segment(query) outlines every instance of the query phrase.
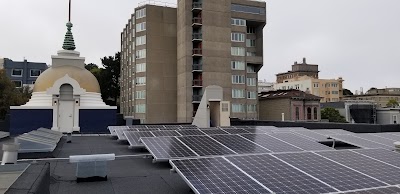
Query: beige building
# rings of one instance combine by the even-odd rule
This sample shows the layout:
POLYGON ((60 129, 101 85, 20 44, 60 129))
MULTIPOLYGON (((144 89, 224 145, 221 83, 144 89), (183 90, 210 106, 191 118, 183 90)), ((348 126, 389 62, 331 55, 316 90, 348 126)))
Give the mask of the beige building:
POLYGON ((150 5, 146 4, 136 8, 123 31, 121 34, 121 76, 120 78, 121 92, 120 102, 121 112, 124 116, 132 116, 136 119, 140 119, 144 123, 167 123, 176 122, 176 109, 177 105, 176 96, 177 96, 176 83, 177 65, 176 67, 177 45, 177 29, 176 25, 177 19, 177 15, 176 8, 161 6, 150 5))
POLYGON ((266 23, 266 2, 247 0, 226 0, 222 1, 208 0, 178 0, 178 26, 177 87, 178 94, 177 99, 178 104, 177 109, 177 122, 191 122, 198 108, 204 90, 207 86, 214 85, 223 87, 223 101, 231 101, 231 117, 235 117, 243 119, 258 119, 257 106, 257 73, 263 64, 263 29, 266 23))
POLYGON ((276 83, 283 83, 287 82, 291 79, 298 77, 307 76, 317 79, 319 78, 319 74, 318 65, 314 64, 307 64, 306 59, 307 58, 303 58, 303 62, 302 63, 298 63, 296 60, 292 66, 292 70, 284 73, 280 73, 276 75, 277 78, 276 83))
POLYGON ((231 116, 243 119, 257 119, 257 88, 258 72, 263 64, 263 29, 266 23, 266 2, 247 0, 227 0, 221 1, 201 0, 178 0, 178 9, 163 6, 143 5, 138 7, 121 34, 121 113, 125 116, 132 116, 137 119, 141 119, 142 123, 164 123, 179 122, 188 123, 192 122, 201 101, 205 88, 211 85, 221 86, 223 90, 223 101, 231 101, 231 116))
POLYGON ((400 94, 392 93, 394 94, 386 93, 374 93, 376 94, 371 93, 373 94, 355 95, 350 96, 346 96, 342 99, 347 100, 366 100, 375 102, 378 108, 385 108, 388 102, 392 99, 397 100, 395 101, 400 102, 400 94))

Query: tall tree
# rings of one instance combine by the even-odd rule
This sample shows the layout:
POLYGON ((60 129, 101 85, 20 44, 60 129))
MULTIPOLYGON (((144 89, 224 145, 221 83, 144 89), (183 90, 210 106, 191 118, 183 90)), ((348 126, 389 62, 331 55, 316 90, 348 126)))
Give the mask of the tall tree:
POLYGON ((102 94, 102 98, 110 105, 116 106, 120 91, 119 81, 120 73, 120 52, 116 52, 115 56, 111 56, 105 57, 101 59, 104 68, 105 69, 101 70, 99 81, 101 88, 102 94))
POLYGON ((399 102, 398 101, 394 99, 390 99, 386 105, 388 107, 394 108, 399 106, 399 102))
POLYGON ((331 122, 344 123, 346 122, 345 116, 344 118, 342 115, 340 115, 339 111, 333 108, 329 107, 328 107, 321 110, 321 118, 324 119, 328 119, 330 123, 331 122))
POLYGON ((343 94, 344 96, 355 95, 349 90, 344 88, 343 90, 343 94))
POLYGON ((99 68, 96 64, 90 63, 88 64, 86 64, 85 67, 87 70, 91 71, 95 69, 99 69, 99 68))

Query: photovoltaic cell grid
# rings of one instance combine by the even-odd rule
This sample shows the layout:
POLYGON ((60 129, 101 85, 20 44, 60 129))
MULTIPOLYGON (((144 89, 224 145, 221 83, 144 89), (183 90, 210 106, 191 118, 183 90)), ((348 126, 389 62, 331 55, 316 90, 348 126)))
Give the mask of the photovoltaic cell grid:
POLYGON ((329 135, 327 136, 339 134, 345 135, 343 134, 349 135, 354 134, 354 133, 347 131, 346 131, 342 129, 316 129, 311 131, 324 135, 329 135))
POLYGON ((194 129, 196 130, 191 130, 187 129, 189 130, 181 130, 177 132, 179 133, 183 136, 191 136, 202 135, 202 136, 207 135, 200 130, 194 129))
POLYGON ((249 140, 254 142, 259 145, 273 152, 296 152, 301 151, 303 150, 299 148, 289 144, 277 139, 270 136, 266 134, 243 134, 239 135, 249 140))
POLYGON ((141 141, 146 147, 153 156, 156 162, 157 161, 167 161, 172 158, 194 157, 198 155, 192 151, 174 137, 156 137, 158 138, 144 137, 146 138, 141 138, 141 141))
POLYGON ((385 164, 376 160, 367 157, 357 153, 346 150, 342 151, 338 151, 320 152, 316 153, 334 161, 351 168, 372 177, 388 184, 393 185, 400 184, 400 168, 385 164))
POLYGON ((319 134, 311 130, 295 130, 297 131, 293 131, 291 132, 297 135, 299 135, 305 138, 310 139, 314 141, 320 142, 329 141, 333 141, 330 139, 328 139, 328 136, 319 134))
POLYGON ((349 135, 332 135, 331 138, 344 142, 350 144, 354 145, 358 147, 365 148, 379 148, 392 149, 392 147, 382 144, 381 144, 364 139, 355 136, 349 135))
POLYGON ((125 131, 124 133, 131 147, 143 147, 143 144, 139 142, 140 138, 145 137, 154 137, 153 133, 149 132, 139 132, 129 131, 125 131))
POLYGON ((400 168, 400 154, 396 152, 391 151, 384 149, 356 149, 358 150, 353 150, 353 151, 361 154, 384 162, 400 168))
POLYGON ((358 172, 332 161, 326 159, 321 156, 317 155, 313 153, 286 153, 284 154, 275 154, 273 155, 283 160, 293 166, 308 174, 320 180, 341 191, 345 191, 352 190, 370 188, 383 186, 387 186, 386 184, 376 180, 358 172))
POLYGON ((201 129, 202 132, 208 135, 223 134, 229 134, 223 130, 219 129, 201 129))
POLYGON ((400 141, 400 136, 397 136, 391 133, 371 133, 371 135, 384 138, 396 141, 400 141))
POLYGON ((165 130, 163 131, 152 131, 152 132, 155 137, 159 137, 168 136, 166 137, 170 136, 168 137, 175 136, 180 136, 182 135, 177 132, 178 131, 172 130, 165 130))
POLYGON ((392 140, 381 137, 376 136, 369 134, 363 133, 365 134, 356 134, 352 135, 354 136, 371 141, 382 144, 386 145, 390 147, 394 147, 394 144, 395 140, 392 140))
POLYGON ((252 133, 248 131, 249 130, 238 128, 233 128, 229 129, 224 129, 222 130, 230 134, 243 134, 252 133))
POLYGON ((234 152, 227 148, 222 145, 216 141, 207 136, 184 136, 180 137, 176 137, 189 147, 195 152, 199 155, 202 156, 222 155, 235 154, 234 152))
POLYGON ((344 194, 399 194, 400 192, 400 188, 395 186, 390 186, 386 187, 377 188, 362 190, 356 191, 344 192, 344 194))
POLYGON ((135 129, 118 129, 116 130, 115 131, 116 135, 117 133, 118 140, 127 140, 126 136, 124 134, 125 131, 138 131, 135 129))
POLYGON ((307 175, 276 158, 270 155, 264 154, 266 155, 240 156, 225 157, 230 161, 245 172, 275 193, 302 193, 306 194, 317 193, 325 193, 338 191, 312 177, 307 175))
POLYGON ((333 148, 326 146, 310 140, 291 133, 276 133, 272 134, 268 134, 271 136, 281 140, 285 142, 295 146, 301 149, 310 151, 325 150, 332 150, 333 148))
POLYGON ((202 158, 204 159, 186 160, 172 160, 171 164, 177 171, 182 176, 186 179, 188 183, 195 192, 196 193, 218 193, 222 194, 243 193, 272 193, 265 188, 249 177, 223 158, 202 158))
POLYGON ((270 151, 252 142, 247 140, 240 136, 236 135, 214 135, 210 137, 216 140, 224 145, 238 154, 243 154, 262 153, 269 153, 270 151))

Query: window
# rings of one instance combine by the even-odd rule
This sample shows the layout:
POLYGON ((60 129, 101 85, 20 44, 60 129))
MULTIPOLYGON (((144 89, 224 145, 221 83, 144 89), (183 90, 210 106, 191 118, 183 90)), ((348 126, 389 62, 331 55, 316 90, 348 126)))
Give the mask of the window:
POLYGON ((247 86, 256 86, 257 82, 256 78, 247 78, 247 86))
POLYGON ((242 104, 232 104, 232 112, 237 113, 241 113, 245 112, 245 106, 242 104))
POLYGON ((335 95, 339 94, 339 91, 332 91, 332 94, 337 94, 335 95))
POLYGON ((229 112, 229 103, 222 103, 222 112, 229 112))
POLYGON ((246 52, 246 56, 256 56, 256 53, 254 52, 246 52))
POLYGON ((146 16, 146 8, 142 8, 144 9, 137 10, 135 15, 137 19, 138 19, 142 18, 146 16))
POLYGON ((243 75, 232 75, 232 83, 235 84, 244 84, 245 82, 245 76, 243 75))
POLYGON ((146 35, 142 36, 136 37, 136 46, 145 45, 146 43, 146 35))
POLYGON ((144 90, 142 91, 136 91, 136 99, 146 99, 146 91, 144 90))
POLYGON ((248 13, 255 14, 265 15, 265 9, 263 8, 252 6, 242 5, 236 4, 232 4, 231 9, 232 11, 248 13))
POLYGON ((295 111, 297 112, 295 112, 296 118, 296 120, 300 120, 300 108, 298 107, 297 106, 295 111))
POLYGON ((20 88, 22 87, 22 81, 11 81, 14 83, 15 87, 20 88))
POLYGON ((318 120, 318 111, 316 107, 314 107, 314 120, 318 120))
POLYGON ((146 29, 146 22, 144 22, 136 24, 136 32, 139 32, 147 30, 146 29))
POLYGON ((331 87, 338 87, 338 84, 334 83, 331 83, 331 87))
POLYGON ((12 76, 17 77, 22 77, 23 71, 22 69, 12 69, 12 76))
POLYGON ((231 33, 231 41, 236 42, 244 42, 245 40, 245 35, 242 33, 231 33))
POLYGON ((247 94, 247 99, 256 99, 257 97, 257 93, 253 91, 248 91, 247 94))
POLYGON ((257 105, 255 104, 249 104, 251 105, 247 105, 247 112, 252 113, 256 112, 257 110, 257 105))
POLYGON ((319 83, 314 83, 313 86, 314 84, 314 88, 319 88, 319 83))
POLYGON ((139 72, 145 72, 146 70, 146 63, 139 63, 141 64, 136 64, 136 70, 137 74, 139 72))
POLYGON ((393 115, 393 124, 397 124, 398 123, 397 120, 397 115, 393 115))
POLYGON ((311 120, 312 119, 312 115, 311 117, 312 114, 312 111, 310 107, 308 107, 307 110, 307 120, 311 120))
POLYGON ((37 69, 31 69, 30 72, 30 77, 39 77, 41 73, 41 70, 37 69))
POLYGON ((247 68, 247 73, 256 73, 255 68, 256 67, 252 65, 248 65, 247 68))
POLYGON ((146 85, 146 77, 137 77, 136 80, 136 85, 146 85))
POLYGON ((236 89, 232 89, 232 98, 245 98, 245 90, 236 89))
POLYGON ((146 49, 141 49, 143 50, 137 50, 136 53, 136 59, 141 59, 146 58, 146 49))
POLYGON ((136 107, 136 113, 146 113, 146 105, 144 104, 137 104, 136 107))
POLYGON ((231 55, 234 56, 245 56, 245 48, 241 47, 231 47, 231 55))
POLYGON ((240 26, 246 26, 246 20, 242 19, 241 19, 232 18, 231 21, 232 26, 233 25, 240 26))
POLYGON ((254 27, 247 27, 247 33, 250 34, 255 34, 256 32, 256 28, 254 27))
POLYGON ((256 45, 256 40, 250 39, 246 39, 246 46, 249 47, 255 47, 256 45))
POLYGON ((245 62, 241 61, 231 61, 231 66, 232 70, 245 70, 245 62))

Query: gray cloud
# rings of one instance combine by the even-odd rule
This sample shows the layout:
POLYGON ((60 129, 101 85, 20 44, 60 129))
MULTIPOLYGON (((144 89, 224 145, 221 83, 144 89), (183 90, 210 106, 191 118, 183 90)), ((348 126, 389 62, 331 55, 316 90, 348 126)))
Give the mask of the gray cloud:
MULTIPOLYGON (((400 80, 398 73, 400 59, 395 58, 400 54, 400 13, 398 9, 400 5, 400 1, 396 0, 268 0, 267 4, 267 14, 268 22, 264 31, 265 39, 264 48, 265 64, 259 75, 260 79, 275 80, 275 73, 288 71, 295 60, 299 61, 304 57, 308 57, 308 62, 320 64, 321 78, 335 78, 342 76, 345 80, 345 87, 356 90, 363 86, 365 91, 371 87, 400 87, 400 80)), ((67 18, 67 0, 0 0, 0 6, 2 10, 0 14, 0 57, 6 57, 16 60, 22 60, 24 56, 31 61, 41 61, 50 63, 50 56, 60 49, 66 29, 65 25, 67 18)), ((87 63, 93 62, 99 64, 101 57, 111 55, 120 50, 120 33, 139 1, 131 0, 73 0, 73 10, 72 21, 74 25, 73 32, 75 37, 77 48, 86 59, 87 63)), ((164 0, 165 2, 176 3, 175 0, 164 0)))

